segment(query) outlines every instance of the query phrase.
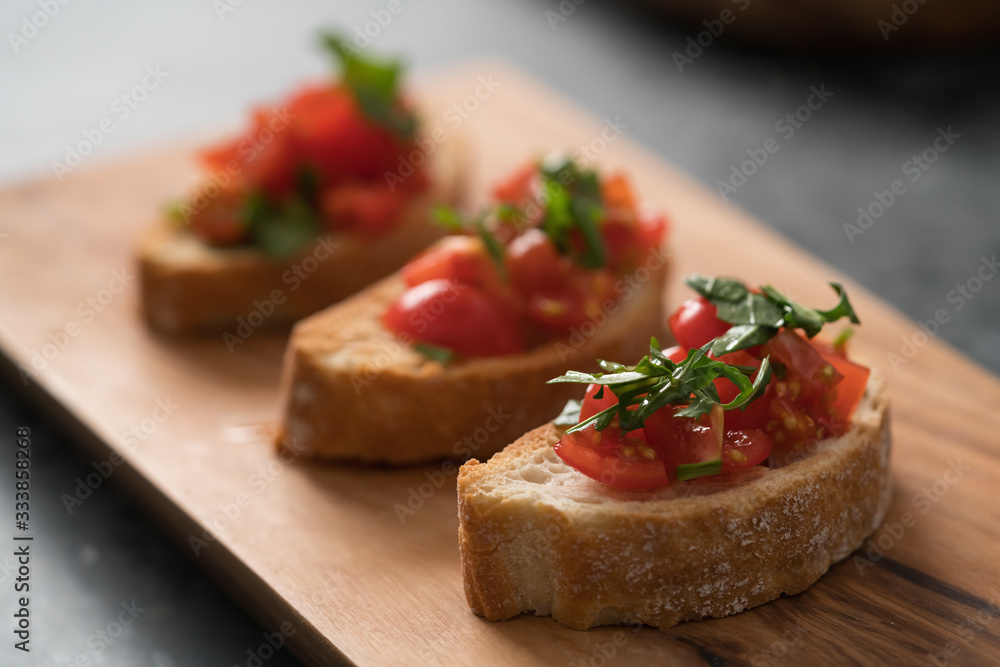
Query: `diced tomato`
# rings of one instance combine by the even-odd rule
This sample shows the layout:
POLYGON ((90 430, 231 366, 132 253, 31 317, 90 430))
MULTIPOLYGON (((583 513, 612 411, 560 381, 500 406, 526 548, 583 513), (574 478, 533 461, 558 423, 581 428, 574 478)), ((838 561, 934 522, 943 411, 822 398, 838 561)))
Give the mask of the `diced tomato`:
POLYGON ((688 354, 689 350, 680 346, 673 346, 662 351, 667 358, 676 363, 680 363, 686 359, 688 354))
POLYGON ((648 489, 667 485, 669 481, 662 461, 656 450, 635 436, 638 431, 623 436, 621 429, 613 426, 598 432, 592 424, 579 431, 564 435, 554 446, 555 453, 566 463, 590 478, 615 487, 631 489, 648 489))
POLYGON ((639 240, 643 247, 648 248, 657 248, 661 245, 668 230, 668 224, 665 215, 660 211, 654 208, 647 206, 640 206, 638 210, 639 240))
POLYGON ((639 237, 639 228, 634 222, 616 218, 610 217, 601 225, 601 234, 606 250, 606 263, 613 269, 622 269, 634 266, 638 261, 641 252, 646 249, 639 237))
POLYGON ((584 296, 579 292, 568 287, 558 285, 552 288, 535 292, 528 297, 526 303, 525 316, 532 323, 553 334, 562 335, 574 327, 578 327, 586 321, 586 304, 584 296))
POLYGON ((187 205, 191 207, 190 217, 187 221, 194 233, 207 243, 214 245, 234 245, 244 242, 248 235, 247 230, 240 217, 241 209, 245 200, 245 195, 234 183, 222 189, 213 197, 209 197, 207 192, 195 198, 187 205))
POLYGON ((532 196, 532 187, 538 176, 538 165, 529 162, 511 174, 508 178, 497 185, 493 191, 493 197, 498 201, 513 204, 519 204, 532 196))
POLYGON ((826 402, 827 414, 842 428, 848 424, 857 406, 863 397, 871 369, 849 361, 835 353, 823 353, 823 357, 836 368, 843 378, 832 391, 834 397, 826 402))
POLYGON ((622 174, 614 174, 604 179, 601 185, 601 192, 602 202, 606 209, 617 209, 635 210, 635 202, 631 186, 627 177, 622 174))
POLYGON ((717 405, 711 415, 707 415, 698 420, 675 416, 678 408, 668 404, 647 417, 643 427, 647 442, 659 452, 667 469, 672 471, 679 465, 706 462, 720 459, 723 441, 723 421, 721 408, 717 405))
POLYGON ((763 346, 762 353, 771 357, 772 361, 782 363, 789 369, 801 386, 795 393, 801 392, 805 398, 812 399, 821 396, 843 379, 843 375, 804 338, 794 331, 785 329, 780 332, 763 346))
POLYGON ((290 130, 297 162, 317 168, 321 175, 321 185, 327 185, 348 180, 383 180, 385 171, 396 172, 401 156, 411 147, 401 143, 395 134, 367 117, 350 92, 339 86, 318 86, 303 90, 288 105, 290 130))
POLYGON ((584 398, 581 404, 580 422, 608 408, 618 404, 618 399, 611 389, 598 384, 588 384, 584 398), (603 387, 603 393, 600 399, 595 396, 603 387))
POLYGON ((408 193, 399 187, 392 191, 384 182, 366 183, 353 181, 326 188, 320 195, 320 208, 325 226, 331 230, 347 230, 364 235, 377 235, 391 228, 408 203, 408 193))
POLYGON ((699 348, 728 331, 731 325, 717 318, 717 310, 715 306, 701 295, 684 302, 669 318, 669 326, 675 338, 680 346, 690 348, 699 348))
POLYGON ((410 288, 390 306, 382 318, 385 326, 396 333, 409 335, 415 340, 443 347, 465 356, 500 356, 524 351, 525 346, 514 317, 500 301, 478 288, 456 284, 453 280, 438 280, 425 282, 410 288))
POLYGON ((507 248, 505 259, 505 265, 512 284, 524 295, 551 287, 565 281, 569 266, 567 258, 561 257, 547 234, 538 229, 530 229, 513 239, 507 248))
POLYGON ((722 473, 734 472, 751 468, 761 463, 767 459, 774 445, 773 439, 763 431, 758 429, 743 429, 745 430, 726 431, 723 441, 722 452, 722 473))
MULTIPOLYGON (((724 422, 726 431, 754 429, 764 429, 769 419, 769 410, 771 401, 774 395, 774 384, 773 379, 767 386, 763 394, 751 402, 743 409, 726 410, 724 422)), ((732 395, 728 399, 722 398, 727 402, 731 401, 737 394, 733 384, 726 382, 730 387, 734 387, 732 395)))

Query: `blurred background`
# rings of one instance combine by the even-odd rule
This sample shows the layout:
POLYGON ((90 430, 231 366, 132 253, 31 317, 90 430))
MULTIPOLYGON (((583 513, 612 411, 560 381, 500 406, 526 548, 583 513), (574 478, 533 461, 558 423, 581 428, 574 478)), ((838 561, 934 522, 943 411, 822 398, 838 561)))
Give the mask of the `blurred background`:
MULTIPOLYGON (((403 54, 418 77, 472 58, 500 56, 523 69, 597 115, 623 118, 627 134, 859 282, 914 320, 927 320, 943 307, 953 315, 938 335, 993 372, 1000 372, 1000 280, 977 282, 1000 249, 1000 61, 985 49, 997 42, 1000 8, 987 3, 899 1, 827 2, 806 8, 779 0, 669 0, 621 4, 599 0, 497 0, 469 3, 441 0, 381 0, 335 4, 316 1, 188 0, 153 5, 113 0, 97 3, 7 0, 0 8, 5 43, 0 48, 0 186, 53 176, 53 167, 151 70, 159 81, 133 106, 86 160, 89 165, 239 124, 250 104, 279 98, 305 79, 327 77, 330 65, 316 42, 317 27, 338 27, 350 37, 370 41, 371 51, 403 54), (770 136, 778 138, 780 148, 752 169, 746 167, 770 136)), ((90 665, 246 665, 265 632, 187 560, 187 555, 114 488, 102 488, 78 514, 68 515, 58 495, 89 468, 70 443, 8 385, 0 385, 0 433, 25 424, 33 427, 40 555, 35 564, 34 653, 15 664, 90 665), (110 645, 94 638, 100 624, 133 598, 149 610, 110 645)), ((267 665, 296 665, 282 650, 267 665)), ((7 581, 9 563, 0 560, 0 581, 7 581)), ((5 608, 14 604, 5 585, 5 608)))

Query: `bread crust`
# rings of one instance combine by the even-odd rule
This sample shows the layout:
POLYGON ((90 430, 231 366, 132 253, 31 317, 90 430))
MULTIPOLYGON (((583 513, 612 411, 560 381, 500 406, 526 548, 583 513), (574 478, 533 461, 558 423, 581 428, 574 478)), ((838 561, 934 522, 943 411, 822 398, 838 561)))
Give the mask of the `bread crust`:
POLYGON ((370 237, 341 232, 326 234, 288 258, 273 259, 255 248, 213 248, 203 243, 187 229, 162 222, 153 226, 140 240, 138 255, 142 315, 153 329, 165 334, 178 335, 202 332, 236 331, 238 318, 249 319, 254 310, 262 313, 261 326, 272 329, 287 329, 297 321, 351 295, 398 269, 417 253, 445 234, 445 230, 430 219, 430 210, 437 205, 461 205, 467 184, 467 152, 463 140, 456 134, 440 145, 430 164, 431 187, 411 200, 398 222, 389 233, 370 237))
POLYGON ((883 379, 874 371, 847 434, 820 443, 808 457, 773 470, 759 467, 727 480, 704 478, 654 491, 629 491, 601 485, 563 464, 551 448, 563 431, 549 423, 529 432, 484 464, 470 459, 458 473, 459 539, 466 597, 473 612, 495 622, 526 612, 549 616, 574 630, 609 624, 644 624, 666 629, 683 621, 731 615, 787 594, 797 594, 812 585, 831 565, 845 558, 881 525, 891 499, 889 402, 883 379))
POLYGON ((525 353, 503 357, 458 360, 442 365, 424 357, 380 324, 383 312, 405 289, 397 274, 337 305, 300 322, 293 331, 286 353, 282 382, 283 420, 279 442, 309 456, 376 463, 405 464, 436 459, 491 455, 528 429, 552 419, 580 389, 571 385, 545 385, 546 381, 572 368, 597 370, 595 359, 629 359, 647 354, 650 335, 659 335, 664 342, 663 289, 670 261, 666 254, 657 252, 635 274, 631 286, 623 280, 620 300, 591 326, 584 325, 566 340, 544 344, 525 353))

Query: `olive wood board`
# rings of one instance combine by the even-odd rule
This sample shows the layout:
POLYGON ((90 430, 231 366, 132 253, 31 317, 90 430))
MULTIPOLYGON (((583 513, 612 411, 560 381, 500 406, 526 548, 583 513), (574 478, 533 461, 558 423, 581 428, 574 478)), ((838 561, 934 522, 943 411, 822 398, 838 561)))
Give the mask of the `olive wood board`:
POLYGON ((139 233, 160 218, 164 203, 196 183, 197 168, 191 144, 177 145, 116 162, 86 166, 58 181, 51 179, 12 186, 0 194, 0 343, 11 377, 71 430, 78 445, 97 463, 120 455, 110 481, 124 486, 178 537, 178 555, 201 563, 272 632, 288 621, 296 628, 287 645, 308 665, 340 664, 554 665, 651 664, 699 665, 858 664, 997 664, 1000 655, 1000 515, 995 495, 1000 486, 1000 382, 938 339, 915 338, 922 344, 903 365, 888 362, 920 329, 880 300, 611 128, 614 120, 594 118, 507 64, 484 60, 420 80, 419 93, 442 108, 463 107, 430 118, 443 141, 460 131, 471 144, 472 202, 483 202, 490 184, 530 156, 588 145, 602 167, 627 169, 640 196, 669 211, 674 272, 667 299, 672 304, 687 296, 679 278, 691 272, 734 275, 755 283, 769 282, 811 305, 831 304, 830 279, 845 283, 863 320, 852 350, 888 376, 892 393, 894 495, 886 522, 872 543, 832 569, 809 590, 730 617, 685 623, 667 631, 625 626, 572 631, 545 617, 524 616, 493 624, 473 615, 466 606, 459 563, 454 471, 440 477, 441 464, 399 469, 279 461, 271 440, 278 416, 277 385, 285 336, 258 331, 231 353, 220 336, 174 342, 151 334, 139 319, 133 253, 139 233), (397 509, 409 502, 415 511, 402 522, 397 509), (157 401, 177 404, 163 420, 157 401), (134 426, 143 437, 124 437, 134 426))

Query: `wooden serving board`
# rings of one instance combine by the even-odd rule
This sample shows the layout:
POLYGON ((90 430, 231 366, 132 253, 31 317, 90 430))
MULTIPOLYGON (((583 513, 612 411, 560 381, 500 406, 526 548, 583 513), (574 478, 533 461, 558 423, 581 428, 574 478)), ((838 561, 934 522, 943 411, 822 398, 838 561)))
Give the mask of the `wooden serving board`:
MULTIPOLYGON (((480 202, 488 183, 540 151, 591 145, 605 166, 627 168, 642 195, 671 212, 676 277, 695 271, 728 274, 774 284, 810 304, 832 302, 827 280, 845 282, 864 322, 853 349, 888 375, 893 393, 894 500, 875 546, 836 566, 809 591, 724 619, 687 623, 668 631, 611 627, 577 633, 547 618, 527 616, 492 624, 470 614, 464 599, 456 540, 457 523, 453 473, 402 524, 396 513, 439 466, 398 470, 279 462, 268 438, 277 416, 276 389, 284 338, 259 332, 230 354, 220 337, 175 343, 152 336, 138 319, 137 282, 114 273, 134 275, 131 251, 141 230, 156 220, 163 202, 188 188, 196 173, 190 150, 170 149, 0 193, 0 345, 16 378, 18 367, 32 369, 24 386, 67 422, 95 462, 121 455, 111 482, 125 484, 179 535, 185 548, 273 631, 288 621, 297 628, 288 645, 306 663, 497 665, 566 664, 921 664, 947 658, 947 665, 1000 662, 1000 519, 994 494, 1000 486, 1000 382, 939 341, 930 339, 907 364, 891 369, 886 357, 919 329, 888 306, 641 148, 526 77, 499 63, 479 63, 427 82, 422 93, 445 106, 464 103, 467 117, 443 115, 431 121, 450 132, 457 117, 474 147, 474 192, 480 202), (168 415, 156 402, 175 404, 168 415)), ((684 292, 676 280, 670 295, 675 303, 684 292)))

